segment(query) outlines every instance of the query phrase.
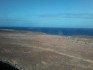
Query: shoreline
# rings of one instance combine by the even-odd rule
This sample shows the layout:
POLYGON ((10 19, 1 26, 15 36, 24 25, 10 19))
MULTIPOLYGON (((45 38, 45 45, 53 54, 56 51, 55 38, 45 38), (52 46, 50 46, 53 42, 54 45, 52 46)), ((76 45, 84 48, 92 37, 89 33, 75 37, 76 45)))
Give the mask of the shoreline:
POLYGON ((93 37, 92 35, 68 35, 60 34, 62 35, 58 34, 50 34, 43 32, 35 31, 27 30, 23 30, 11 29, 0 29, 0 31, 11 31, 24 32, 28 32, 39 33, 43 34, 48 35, 61 36, 66 36, 70 37, 68 36, 79 37, 93 37))
POLYGON ((74 69, 79 70, 93 70, 93 41, 93 37, 89 37, 71 36, 67 36, 49 35, 35 32, 27 31, 14 31, 0 30, 0 61, 10 62, 8 63, 20 69, 21 70, 39 70, 37 69, 44 70, 70 70, 68 69, 72 70, 74 69))

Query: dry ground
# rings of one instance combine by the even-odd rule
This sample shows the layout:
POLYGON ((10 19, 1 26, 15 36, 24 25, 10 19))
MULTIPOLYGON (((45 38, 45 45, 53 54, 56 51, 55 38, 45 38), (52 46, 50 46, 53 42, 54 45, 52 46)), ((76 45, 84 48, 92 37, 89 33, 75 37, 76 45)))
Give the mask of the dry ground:
POLYGON ((0 60, 6 62, 7 62, 12 65, 20 69, 20 70, 24 69, 22 70, 93 70, 93 37, 83 36, 65 36, 49 35, 41 33, 36 33, 27 31, 23 31, 7 30, 0 30, 0 60))

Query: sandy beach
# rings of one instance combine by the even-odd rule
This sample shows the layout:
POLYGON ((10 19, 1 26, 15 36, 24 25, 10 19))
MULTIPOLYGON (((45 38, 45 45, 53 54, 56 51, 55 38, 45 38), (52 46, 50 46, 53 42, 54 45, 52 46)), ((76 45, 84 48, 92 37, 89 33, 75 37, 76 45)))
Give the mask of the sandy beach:
POLYGON ((26 31, 8 30, 0 30, 0 61, 7 62, 11 65, 12 65, 21 70, 93 70, 93 37, 91 36, 64 36, 50 35, 42 33, 36 32, 26 31))

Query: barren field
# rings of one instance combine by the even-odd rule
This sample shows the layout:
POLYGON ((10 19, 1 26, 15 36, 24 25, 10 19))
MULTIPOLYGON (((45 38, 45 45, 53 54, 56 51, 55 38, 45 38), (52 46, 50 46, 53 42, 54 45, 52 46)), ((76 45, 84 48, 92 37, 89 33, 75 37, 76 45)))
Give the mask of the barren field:
POLYGON ((43 33, 35 32, 25 31, 7 30, 0 30, 0 61, 2 61, 10 64, 21 70, 93 70, 93 37, 91 36, 66 36, 48 35, 43 33))

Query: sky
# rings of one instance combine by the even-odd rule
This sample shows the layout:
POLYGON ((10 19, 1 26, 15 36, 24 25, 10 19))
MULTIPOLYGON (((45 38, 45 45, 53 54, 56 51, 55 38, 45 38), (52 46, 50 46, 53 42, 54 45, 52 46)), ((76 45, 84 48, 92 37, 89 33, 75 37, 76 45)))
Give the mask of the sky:
POLYGON ((67 27, 72 28, 93 28, 93 0, 0 0, 0 27, 62 27, 69 28, 67 27))

